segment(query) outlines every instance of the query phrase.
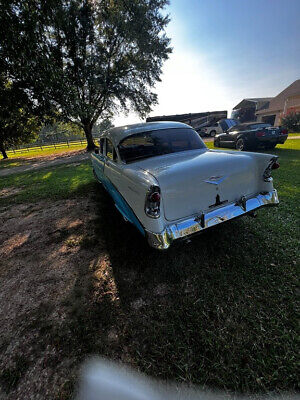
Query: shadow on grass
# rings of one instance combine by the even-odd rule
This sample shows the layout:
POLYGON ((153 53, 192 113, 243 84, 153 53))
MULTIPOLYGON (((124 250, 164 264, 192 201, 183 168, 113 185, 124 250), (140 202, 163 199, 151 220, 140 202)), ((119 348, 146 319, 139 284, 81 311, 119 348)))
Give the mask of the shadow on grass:
POLYGON ((143 237, 129 223, 125 224, 109 198, 100 189, 95 199, 99 207, 98 213, 100 217, 95 232, 104 238, 120 302, 121 316, 119 314, 120 350, 125 347, 131 363, 147 373, 157 377, 208 385, 214 388, 245 392, 258 392, 290 390, 295 389, 297 380, 294 360, 295 318, 292 311, 293 297, 291 287, 295 288, 295 273, 282 253, 274 265, 274 254, 278 255, 278 242, 269 238, 262 229, 258 220, 241 219, 224 224, 194 238, 191 244, 176 243, 166 252, 159 252, 150 248, 143 237))
MULTIPOLYGON (((160 378, 201 385, 235 392, 258 392, 294 390, 298 382, 295 358, 295 325, 294 299, 297 277, 290 259, 292 243, 288 241, 290 230, 288 225, 280 231, 280 244, 267 228, 278 219, 274 211, 262 211, 264 218, 255 220, 244 218, 222 225, 194 238, 190 244, 176 243, 166 252, 158 252, 148 246, 144 237, 129 223, 125 223, 104 190, 92 183, 93 197, 88 207, 95 207, 96 216, 86 223, 80 240, 73 243, 71 239, 82 228, 57 229, 59 215, 53 218, 49 243, 53 245, 46 263, 57 262, 52 257, 59 257, 57 250, 63 245, 76 246, 65 259, 65 272, 74 271, 74 281, 62 276, 63 286, 70 285, 66 297, 62 297, 57 307, 66 314, 64 319, 56 321, 53 317, 53 299, 41 304, 30 318, 33 322, 25 327, 22 333, 30 335, 34 351, 33 358, 46 352, 45 367, 64 377, 64 382, 53 398, 67 399, 71 396, 79 364, 89 355, 99 355, 127 363, 147 374, 160 378), (49 355, 46 351, 49 347, 56 350, 49 355)), ((24 371, 19 369, 18 358, 14 369, 8 369, 2 377, 8 390, 13 390, 24 371)), ((88 216, 88 210, 74 208, 74 215, 88 216)), ((47 279, 44 269, 41 278, 47 279)), ((81 208, 85 205, 81 198, 81 208)), ((53 275, 58 280, 60 275, 53 275)))

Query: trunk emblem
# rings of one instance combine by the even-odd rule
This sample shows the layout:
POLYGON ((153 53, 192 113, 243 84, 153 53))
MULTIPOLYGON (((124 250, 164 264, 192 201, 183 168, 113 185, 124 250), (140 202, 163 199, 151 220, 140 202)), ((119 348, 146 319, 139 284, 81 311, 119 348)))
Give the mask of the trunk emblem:
POLYGON ((203 181, 210 184, 212 184, 217 185, 223 181, 226 177, 227 176, 213 176, 205 180, 203 181))

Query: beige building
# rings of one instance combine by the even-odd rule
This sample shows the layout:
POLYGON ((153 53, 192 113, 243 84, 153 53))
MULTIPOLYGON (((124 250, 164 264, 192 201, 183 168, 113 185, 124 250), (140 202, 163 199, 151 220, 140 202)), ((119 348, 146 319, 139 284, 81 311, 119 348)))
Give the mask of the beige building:
POLYGON ((281 92, 275 97, 271 99, 267 106, 260 109, 256 110, 257 121, 262 122, 271 123, 275 126, 280 126, 282 118, 290 113, 295 112, 300 112, 300 79, 298 79, 285 89, 281 92))

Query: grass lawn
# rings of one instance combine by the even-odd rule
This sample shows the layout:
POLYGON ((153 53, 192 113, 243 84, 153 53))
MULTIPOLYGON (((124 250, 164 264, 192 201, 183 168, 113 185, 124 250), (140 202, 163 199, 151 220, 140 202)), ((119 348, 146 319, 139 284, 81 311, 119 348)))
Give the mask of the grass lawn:
MULTIPOLYGON (((190 244, 176 243, 166 252, 158 252, 148 247, 143 237, 129 224, 125 224, 108 196, 94 181, 89 163, 64 166, 31 173, 14 175, 0 180, 0 190, 21 190, 0 200, 0 206, 9 207, 47 200, 54 210, 61 198, 60 208, 71 197, 73 213, 78 201, 78 211, 73 222, 80 218, 88 191, 92 196, 87 206, 94 217, 88 221, 78 237, 74 226, 55 233, 55 245, 59 246, 46 261, 42 258, 40 264, 41 272, 57 260, 61 260, 59 265, 70 268, 72 257, 77 257, 74 265, 76 278, 59 306, 43 300, 37 310, 31 312, 34 317, 34 328, 30 326, 23 331, 34 329, 34 342, 40 344, 35 354, 40 354, 46 346, 52 346, 58 354, 49 359, 55 369, 64 360, 74 360, 65 370, 66 377, 55 398, 68 399, 72 391, 72 380, 78 364, 89 354, 98 354, 127 363, 147 374, 162 379, 168 379, 236 392, 253 393, 296 391, 298 382, 297 359, 299 352, 297 341, 296 291, 299 271, 299 204, 300 182, 300 140, 288 140, 285 144, 268 153, 279 155, 280 168, 273 172, 274 184, 279 193, 280 203, 279 207, 260 210, 256 219, 246 217, 220 225, 193 239, 190 244), (52 315, 53 306, 57 312, 63 307, 64 318, 57 323, 52 315)), ((8 391, 14 389, 12 382, 16 369, 7 369, 0 376, 8 391)), ((49 246, 54 245, 46 233, 35 238, 35 246, 41 246, 38 241, 45 237, 49 246)), ((25 363, 18 376, 19 381, 29 365, 25 363)), ((43 205, 35 213, 44 213, 43 205)), ((30 217, 25 214, 23 223, 30 217)), ((31 319, 29 310, 25 317, 31 319)))
POLYGON ((8 177, 1 178, 0 183, 0 190, 20 189, 15 195, 6 197, 0 198, 0 205, 9 205, 27 202, 33 202, 45 199, 49 199, 53 200, 67 198, 84 194, 90 189, 94 187, 93 175, 91 170, 90 161, 79 164, 71 164, 39 170, 39 171, 14 174, 8 177))
POLYGON ((81 145, 79 141, 77 145, 70 145, 70 147, 65 146, 60 148, 56 148, 56 150, 54 146, 49 146, 46 148, 40 149, 42 148, 31 148, 28 152, 26 151, 18 153, 13 153, 12 151, 8 152, 8 159, 3 159, 1 154, 0 157, 0 168, 6 168, 18 166, 25 165, 30 162, 30 158, 40 157, 44 157, 52 155, 58 155, 62 153, 78 150, 82 150, 82 149, 86 148, 86 144, 82 144, 81 145))

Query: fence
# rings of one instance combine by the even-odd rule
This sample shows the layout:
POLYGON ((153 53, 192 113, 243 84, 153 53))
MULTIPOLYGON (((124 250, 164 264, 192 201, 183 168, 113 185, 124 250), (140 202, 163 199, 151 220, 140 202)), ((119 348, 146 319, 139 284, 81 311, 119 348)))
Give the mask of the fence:
MULTIPOLYGON (((87 143, 86 139, 80 139, 76 140, 68 140, 60 142, 40 143, 36 143, 16 148, 12 148, 7 151, 7 153, 12 154, 17 154, 35 151, 36 150, 40 150, 42 151, 52 149, 60 149, 73 147, 80 146, 87 144, 87 143)), ((96 137, 94 137, 94 140, 99 139, 96 137)))

